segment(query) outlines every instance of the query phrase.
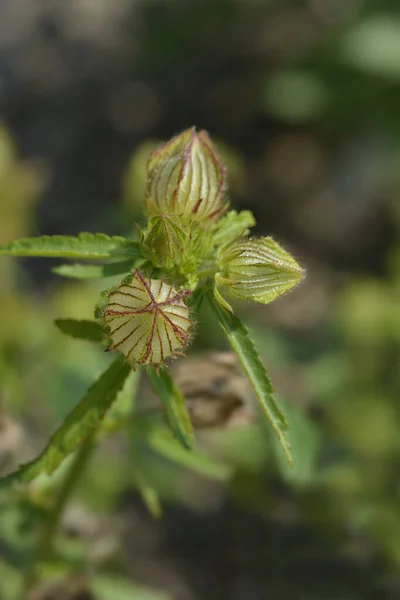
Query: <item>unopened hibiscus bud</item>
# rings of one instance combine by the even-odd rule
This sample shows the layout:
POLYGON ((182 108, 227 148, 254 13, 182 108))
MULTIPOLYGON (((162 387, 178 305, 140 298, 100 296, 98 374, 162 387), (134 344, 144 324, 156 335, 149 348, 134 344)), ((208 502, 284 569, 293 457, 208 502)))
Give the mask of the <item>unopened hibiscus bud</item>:
MULTIPOLYGON (((215 276, 216 286, 223 286, 232 297, 243 300, 250 300, 265 304, 269 303, 298 284, 304 276, 304 271, 292 257, 270 237, 264 238, 245 238, 223 245, 220 249, 218 255, 218 264, 221 271, 215 276)), ((227 308, 231 308, 222 298, 216 288, 218 298, 227 308)))
POLYGON ((159 214, 171 214, 178 215, 184 222, 197 221, 213 221, 223 214, 227 206, 224 199, 225 195, 226 180, 225 169, 210 139, 205 131, 196 132, 195 128, 190 128, 175 137, 152 154, 147 165, 148 181, 146 196, 146 204, 147 216, 153 216, 159 214))
POLYGON ((147 233, 143 236, 142 243, 143 253, 151 260, 154 266, 171 268, 180 264, 185 255, 188 243, 188 235, 184 228, 179 223, 172 215, 161 215, 150 218, 147 233))
POLYGON ((104 320, 109 330, 109 335, 112 342, 107 350, 120 350, 134 369, 136 364, 143 364, 159 366, 168 358, 184 349, 190 338, 189 330, 192 326, 189 310, 183 301, 191 294, 188 290, 177 291, 174 287, 161 280, 152 279, 136 270, 128 283, 123 283, 108 295, 108 302, 104 311, 104 320))

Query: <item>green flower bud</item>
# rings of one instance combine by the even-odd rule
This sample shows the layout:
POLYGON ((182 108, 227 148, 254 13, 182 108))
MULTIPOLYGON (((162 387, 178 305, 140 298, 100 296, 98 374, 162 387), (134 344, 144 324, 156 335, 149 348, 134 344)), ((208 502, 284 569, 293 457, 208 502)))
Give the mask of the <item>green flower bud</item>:
POLYGON ((143 364, 159 366, 168 358, 184 349, 190 338, 190 331, 192 324, 189 314, 189 310, 184 301, 190 294, 189 290, 177 291, 173 286, 169 285, 162 280, 156 280, 144 275, 137 269, 132 274, 131 280, 126 283, 122 283, 118 288, 110 292, 103 316, 112 342, 107 350, 120 350, 134 369, 136 364, 143 364))
POLYGON ((151 155, 147 165, 148 181, 146 196, 146 207, 147 217, 162 214, 174 214, 180 217, 184 222, 197 221, 213 221, 223 214, 227 206, 224 199, 225 195, 226 179, 225 169, 210 139, 205 131, 196 132, 194 127, 183 132, 158 149, 151 155))
POLYGON ((185 256, 189 240, 188 235, 183 228, 177 221, 177 219, 170 215, 160 215, 149 219, 147 232, 142 239, 142 244, 143 254, 151 260, 154 266, 159 267, 165 267, 169 269, 180 264, 185 256))
MULTIPOLYGON (((264 304, 268 303, 285 293, 298 284, 304 276, 304 271, 290 255, 271 238, 240 238, 236 241, 225 244, 218 251, 218 265, 220 270, 215 277, 216 286, 224 286, 232 297, 243 300, 250 300, 264 304)), ((221 303, 231 310, 230 306, 225 302, 216 288, 216 296, 221 303)))

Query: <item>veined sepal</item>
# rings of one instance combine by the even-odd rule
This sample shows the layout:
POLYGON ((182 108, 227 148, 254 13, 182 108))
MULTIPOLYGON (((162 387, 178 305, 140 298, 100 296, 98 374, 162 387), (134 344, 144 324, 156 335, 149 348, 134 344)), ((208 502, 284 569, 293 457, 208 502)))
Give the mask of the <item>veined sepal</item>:
POLYGON ((304 276, 304 271, 290 254, 275 242, 271 237, 259 238, 248 238, 244 237, 222 245, 218 252, 217 259, 219 271, 215 276, 215 286, 214 293, 217 300, 226 308, 232 310, 228 303, 223 299, 219 290, 224 288, 231 297, 241 300, 250 300, 264 304, 268 304, 297 285, 304 276))
POLYGON ((176 214, 184 223, 193 222, 207 222, 212 223, 224 213, 227 207, 225 199, 226 183, 226 170, 215 149, 208 135, 205 131, 196 132, 194 127, 184 131, 159 148, 151 155, 147 165, 148 179, 146 194, 146 212, 148 217, 163 214, 176 214))
POLYGON ((141 245, 143 253, 156 267, 164 267, 170 269, 181 264, 185 259, 190 251, 190 239, 188 231, 184 229, 177 219, 174 215, 166 214, 150 217, 145 233, 139 230, 141 241, 141 245))

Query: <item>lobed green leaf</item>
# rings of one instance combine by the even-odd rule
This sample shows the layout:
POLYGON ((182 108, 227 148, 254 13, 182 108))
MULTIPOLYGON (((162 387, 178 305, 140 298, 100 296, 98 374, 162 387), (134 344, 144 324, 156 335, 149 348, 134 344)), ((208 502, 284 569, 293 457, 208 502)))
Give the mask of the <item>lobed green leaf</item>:
POLYGON ((29 482, 41 473, 52 474, 63 461, 83 442, 96 432, 104 417, 123 385, 130 372, 130 367, 125 362, 121 355, 114 361, 95 383, 91 386, 86 394, 80 402, 66 418, 64 422, 52 437, 49 443, 38 457, 32 461, 23 465, 16 471, 0 479, 0 488, 6 488, 13 484, 29 482))
POLYGON ((218 302, 209 290, 207 294, 212 308, 232 348, 238 357, 244 370, 261 405, 280 443, 286 459, 290 466, 293 466, 293 459, 291 453, 290 444, 287 433, 288 427, 286 420, 275 399, 271 382, 264 366, 246 327, 238 317, 224 309, 218 302))
POLYGON ((86 320, 64 319, 58 319, 54 321, 56 325, 60 330, 60 331, 69 336, 74 338, 87 340, 95 342, 101 342, 106 339, 106 335, 101 324, 95 321, 86 320))
POLYGON ((52 269, 52 272, 63 277, 78 279, 94 279, 110 277, 122 274, 127 273, 141 264, 143 261, 139 258, 136 260, 128 259, 128 260, 102 265, 87 265, 78 263, 76 264, 65 264, 57 266, 52 269))
POLYGON ((134 256, 141 256, 138 242, 133 240, 118 236, 108 236, 102 233, 88 233, 84 232, 79 234, 77 237, 56 235, 27 238, 21 239, 0 247, 0 254, 5 255, 20 256, 55 257, 81 259, 107 259, 119 257, 134 256))
POLYGON ((231 210, 216 223, 213 234, 213 240, 215 245, 218 246, 230 239, 243 235, 247 235, 249 232, 249 228, 253 227, 256 223, 255 219, 251 211, 244 210, 238 213, 234 210, 231 210))
POLYGON ((167 419, 176 438, 187 450, 193 448, 194 438, 192 426, 189 415, 186 408, 184 398, 169 374, 165 369, 160 368, 158 372, 151 366, 147 371, 147 375, 154 390, 159 396, 165 407, 167 419))

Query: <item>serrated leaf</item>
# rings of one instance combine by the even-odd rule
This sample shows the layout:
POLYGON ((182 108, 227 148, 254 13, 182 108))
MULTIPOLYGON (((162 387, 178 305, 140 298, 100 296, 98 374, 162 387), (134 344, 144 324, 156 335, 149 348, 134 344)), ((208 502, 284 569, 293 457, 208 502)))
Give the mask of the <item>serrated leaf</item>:
POLYGON ((143 259, 139 258, 137 260, 127 259, 129 260, 102 265, 87 265, 78 263, 74 264, 65 264, 57 266, 52 269, 52 272, 60 276, 69 278, 80 279, 94 279, 110 277, 126 273, 137 267, 139 262, 141 263, 143 259))
POLYGON ((274 396, 272 385, 264 366, 246 327, 237 316, 221 307, 213 295, 211 291, 208 291, 208 298, 213 310, 217 317, 218 321, 226 336, 232 348, 238 357, 244 370, 261 405, 280 443, 288 463, 293 467, 293 459, 291 453, 290 444, 287 433, 288 427, 285 417, 278 405, 274 396))
POLYGON ((246 210, 238 213, 234 210, 231 210, 216 223, 213 235, 213 242, 218 246, 229 239, 248 234, 250 228, 256 224, 255 218, 251 212, 246 210))
POLYGON ((277 464, 281 477, 290 484, 298 486, 307 486, 314 482, 317 475, 317 461, 320 453, 321 439, 320 433, 316 425, 306 413, 292 404, 284 403, 286 413, 291 436, 291 444, 293 453, 296 459, 293 468, 290 468, 282 456, 277 439, 275 437, 273 446, 277 464))
POLYGON ((107 420, 111 422, 116 421, 120 421, 131 416, 135 409, 136 400, 141 374, 140 370, 134 371, 132 369, 116 399, 107 415, 107 420))
POLYGON ((22 466, 16 471, 1 479, 0 480, 0 489, 8 487, 13 484, 29 482, 41 473, 52 474, 64 460, 70 454, 83 442, 96 432, 104 417, 123 385, 130 372, 130 367, 125 362, 122 357, 118 357, 91 387, 81 401, 67 417, 61 426, 52 437, 42 453, 34 460, 22 466))
POLYGON ((157 424, 141 421, 134 421, 132 432, 134 436, 141 440, 150 448, 169 460, 181 466, 189 469, 197 473, 210 478, 222 481, 226 481, 231 475, 232 468, 225 464, 196 451, 189 452, 180 445, 172 436, 168 429, 157 424))
POLYGON ((107 259, 119 257, 134 256, 141 256, 139 246, 136 241, 117 236, 111 237, 101 233, 89 233, 83 232, 76 237, 70 236, 59 236, 61 235, 34 237, 21 239, 0 247, 0 254, 4 255, 21 256, 52 257, 83 259, 107 259))
POLYGON ((154 368, 148 368, 147 375, 154 390, 157 393, 165 407, 167 419, 176 438, 185 448, 190 449, 193 447, 194 438, 192 425, 185 405, 185 401, 183 396, 167 371, 161 368, 158 373, 154 368))
POLYGON ((55 323, 62 333, 74 338, 87 340, 95 342, 101 342, 106 339, 106 335, 101 324, 95 321, 86 320, 64 319, 56 319, 55 323))

